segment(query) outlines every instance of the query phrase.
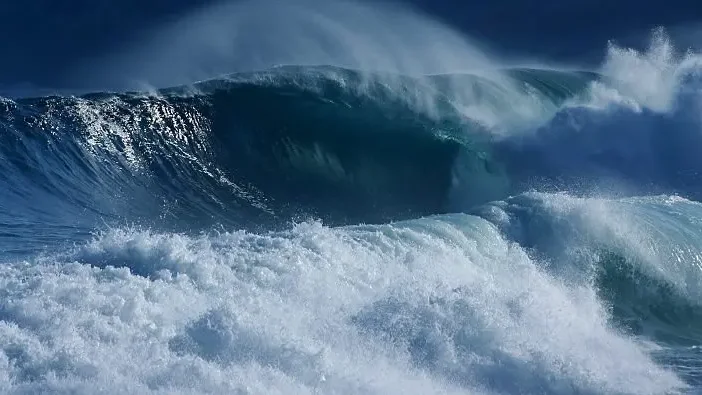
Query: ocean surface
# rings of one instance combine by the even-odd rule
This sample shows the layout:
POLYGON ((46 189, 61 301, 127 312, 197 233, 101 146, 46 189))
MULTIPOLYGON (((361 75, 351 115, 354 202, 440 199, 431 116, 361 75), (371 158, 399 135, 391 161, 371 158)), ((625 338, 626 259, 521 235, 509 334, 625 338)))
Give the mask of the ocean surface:
POLYGON ((101 71, 125 82, 114 70, 140 71, 139 89, 0 96, 0 393, 12 394, 702 394, 702 54, 675 45, 663 28, 652 31, 644 49, 602 42, 604 56, 596 68, 495 60, 453 29, 414 11, 375 5, 286 6, 276 9, 246 3, 190 16, 139 45, 93 64, 114 65, 101 71), (246 22, 233 46, 248 54, 232 72, 201 78, 216 70, 188 60, 226 54, 221 39, 201 51, 181 40, 177 51, 163 47, 164 38, 186 27, 195 36, 222 30, 232 18, 246 22), (261 35, 260 20, 279 20, 278 30, 261 35))

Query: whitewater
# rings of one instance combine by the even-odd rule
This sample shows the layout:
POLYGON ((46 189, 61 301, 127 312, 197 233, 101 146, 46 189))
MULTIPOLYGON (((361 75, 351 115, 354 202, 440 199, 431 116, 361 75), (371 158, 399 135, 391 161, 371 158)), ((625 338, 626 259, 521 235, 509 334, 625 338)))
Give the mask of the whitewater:
POLYGON ((0 98, 0 393, 13 394, 677 394, 702 392, 702 62, 702 54, 676 47, 661 28, 653 31, 648 48, 634 49, 607 42, 602 63, 595 69, 546 64, 532 60, 497 60, 451 28, 404 7, 343 2, 265 2, 224 3, 182 18, 123 51, 96 61, 78 74, 105 89, 0 98))

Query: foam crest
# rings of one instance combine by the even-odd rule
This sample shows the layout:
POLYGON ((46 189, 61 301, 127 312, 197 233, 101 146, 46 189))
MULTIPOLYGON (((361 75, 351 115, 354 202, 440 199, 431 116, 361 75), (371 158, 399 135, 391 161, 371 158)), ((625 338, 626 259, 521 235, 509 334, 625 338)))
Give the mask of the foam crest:
POLYGON ((314 223, 302 223, 290 231, 260 235, 242 232, 189 236, 123 229, 109 231, 64 256, 0 266, 0 363, 3 392, 108 393, 392 393, 425 394, 531 392, 626 393, 649 394, 668 392, 683 386, 676 377, 653 363, 641 344, 609 328, 607 313, 591 288, 571 286, 555 278, 516 245, 506 241, 488 221, 465 215, 453 215, 382 226, 361 226, 333 229, 314 223))
POLYGON ((676 101, 688 76, 699 74, 702 58, 699 54, 689 51, 680 51, 674 44, 663 28, 653 30, 648 48, 642 51, 631 48, 621 47, 612 42, 609 43, 605 60, 600 68, 600 72, 606 77, 606 82, 594 82, 587 105, 602 109, 614 104, 628 108, 638 112, 644 109, 659 113, 668 113, 675 109, 676 101))

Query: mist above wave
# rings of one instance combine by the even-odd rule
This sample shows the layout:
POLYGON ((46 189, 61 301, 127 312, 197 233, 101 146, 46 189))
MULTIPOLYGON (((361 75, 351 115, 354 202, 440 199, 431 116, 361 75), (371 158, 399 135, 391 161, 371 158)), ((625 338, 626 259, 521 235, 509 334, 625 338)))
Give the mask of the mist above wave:
POLYGON ((363 70, 413 74, 423 74, 482 69, 489 72, 491 62, 469 39, 445 25, 400 4, 305 0, 293 3, 275 0, 259 1, 227 1, 215 6, 210 6, 183 17, 172 25, 155 27, 143 40, 115 55, 108 56, 102 64, 108 68, 97 76, 108 81, 111 76, 124 82, 142 82, 162 87, 212 78, 225 73, 265 69, 279 64, 340 66, 363 70))

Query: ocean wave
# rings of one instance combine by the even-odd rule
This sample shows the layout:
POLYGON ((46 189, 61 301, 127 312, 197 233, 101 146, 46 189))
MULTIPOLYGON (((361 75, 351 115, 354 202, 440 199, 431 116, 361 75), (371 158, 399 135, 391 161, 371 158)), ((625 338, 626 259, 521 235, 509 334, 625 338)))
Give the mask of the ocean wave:
POLYGON ((677 57, 664 37, 656 36, 648 52, 638 53, 612 47, 601 73, 510 67, 490 73, 439 74, 420 76, 355 70, 329 66, 282 66, 144 94, 97 93, 82 96, 8 100, 2 102, 3 174, 10 187, 4 200, 27 210, 23 217, 63 225, 44 215, 39 207, 24 207, 24 202, 42 198, 56 203, 68 217, 85 219, 85 230, 93 227, 95 216, 174 229, 203 229, 215 223, 268 228, 292 220, 319 218, 329 224, 378 223, 462 210, 529 190, 622 194, 678 193, 689 198, 698 198, 702 166, 694 147, 700 144, 699 120, 694 109, 699 101, 696 56, 677 57), (650 87, 638 87, 625 73, 634 67, 650 81, 650 87))
MULTIPOLYGON (((257 72, 241 73, 149 94, 96 93, 77 97, 51 97, 2 102, 3 169, 9 188, 3 201, 24 208, 26 217, 60 229, 65 224, 35 206, 25 208, 23 203, 38 199, 55 202, 80 235, 95 226, 95 219, 147 224, 165 229, 204 229, 216 223, 263 229, 295 220, 317 217, 329 224, 379 223, 467 209, 528 190, 567 190, 573 192, 679 193, 692 198, 700 195, 698 177, 702 165, 691 148, 700 140, 692 110, 697 97, 690 59, 679 65, 688 72, 677 71, 664 43, 660 42, 637 58, 644 65, 658 58, 660 72, 688 78, 685 90, 673 90, 671 77, 661 77, 670 108, 646 102, 643 92, 633 92, 625 80, 617 78, 616 60, 609 61, 604 73, 523 68, 502 69, 498 74, 443 74, 416 76, 355 70, 329 66, 282 66, 257 72), (614 90, 620 96, 603 96, 603 90, 614 90)), ((633 62, 620 59, 635 56, 612 48, 610 56, 625 65, 633 62)))
MULTIPOLYGON (((192 227, 198 223, 209 224, 214 216, 224 223, 270 223, 308 214, 332 223, 375 222, 419 216, 447 211, 457 155, 462 157, 461 169, 472 168, 468 178, 495 179, 503 177, 489 159, 489 137, 483 120, 471 118, 470 113, 507 111, 514 98, 512 85, 520 85, 520 91, 541 95, 541 103, 554 107, 584 87, 587 80, 571 73, 512 69, 515 78, 507 86, 472 75, 442 75, 423 78, 369 73, 331 67, 280 67, 267 71, 243 74, 162 91, 157 95, 95 93, 80 97, 54 97, 5 101, 2 106, 3 172, 9 187, 2 202, 18 204, 41 199, 63 207, 67 216, 90 219, 91 215, 137 221, 144 218, 155 223, 164 216, 192 227), (465 88, 463 97, 450 96, 459 81, 465 88)), ((27 215, 47 223, 53 223, 38 206, 26 207, 27 215)), ((492 197, 476 186, 475 201, 483 202, 492 197)))

